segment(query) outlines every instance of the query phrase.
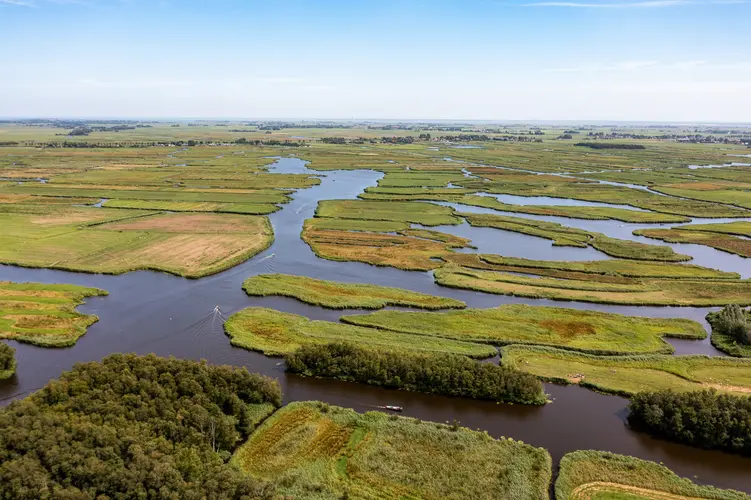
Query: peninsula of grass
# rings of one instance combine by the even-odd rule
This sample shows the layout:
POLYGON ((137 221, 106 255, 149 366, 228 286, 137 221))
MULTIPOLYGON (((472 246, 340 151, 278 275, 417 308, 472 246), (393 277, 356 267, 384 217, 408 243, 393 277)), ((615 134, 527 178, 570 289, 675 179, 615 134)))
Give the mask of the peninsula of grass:
POLYGON ((556 223, 509 216, 482 214, 458 213, 463 217, 474 227, 490 227, 503 230, 511 231, 552 240, 554 246, 592 247, 610 256, 627 259, 673 262, 689 261, 692 257, 675 253, 672 248, 665 246, 644 244, 627 240, 612 238, 602 234, 569 227, 556 223))
POLYGON ((606 355, 644 353, 671 353, 675 350, 662 337, 693 339, 706 339, 706 332, 699 323, 684 319, 664 319, 629 316, 593 311, 541 306, 517 305, 504 305, 494 308, 429 313, 385 310, 367 314, 346 316, 340 319, 345 323, 387 331, 500 345, 519 344, 552 346, 575 351, 606 355))
POLYGON ((751 280, 669 279, 629 280, 617 283, 598 282, 591 279, 559 279, 543 277, 527 277, 505 272, 483 271, 453 267, 445 267, 434 271, 435 282, 442 286, 504 295, 555 300, 627 305, 677 306, 709 307, 730 304, 751 305, 751 280))
POLYGON ((15 349, 4 343, 0 343, 0 380, 7 379, 13 376, 16 370, 15 349))
POLYGON ((229 317, 225 323, 225 330, 233 346, 261 352, 271 356, 279 356, 291 353, 302 346, 344 341, 386 351, 409 351, 457 354, 479 359, 492 357, 498 354, 493 346, 448 338, 430 337, 395 332, 325 321, 313 321, 301 316, 265 308, 250 307, 240 311, 229 317))
POLYGON ((367 201, 369 200, 324 200, 320 201, 316 210, 316 217, 322 217, 344 219, 409 222, 427 226, 448 225, 458 225, 463 221, 455 215, 452 208, 429 203, 413 202, 367 201))
POLYGON ((281 274, 266 274, 251 277, 243 283, 243 288, 250 296, 282 296, 294 298, 306 303, 333 309, 359 308, 364 309, 380 309, 387 306, 401 306, 432 310, 467 307, 464 302, 453 299, 430 295, 403 289, 366 284, 352 284, 316 279, 307 277, 281 274))
POLYGON ((192 278, 196 278, 219 272, 242 262, 270 246, 273 241, 273 230, 267 217, 246 215, 203 213, 167 213, 120 209, 97 209, 70 207, 28 208, 22 210, 0 211, 0 225, 3 229, 0 239, 0 262, 27 267, 37 267, 96 273, 119 274, 136 270, 155 270, 192 278))
POLYGON ((359 414, 352 410, 315 402, 294 402, 283 407, 266 420, 233 455, 230 464, 259 480, 273 482, 281 494, 290 498, 433 498, 460 500, 471 498, 512 498, 516 500, 547 500, 552 471, 550 455, 545 450, 508 439, 496 440, 487 434, 461 427, 427 422, 376 412, 359 414))
POLYGON ((665 466, 636 458, 603 451, 581 450, 566 454, 561 460, 559 474, 555 484, 555 500, 650 500, 654 499, 671 500, 692 500, 696 499, 719 500, 749 500, 751 497, 741 492, 698 485, 687 479, 678 476, 665 466))
POLYGON ((639 392, 664 390, 691 391, 712 388, 722 392, 741 394, 751 394, 751 360, 723 357, 712 357, 696 355, 684 356, 654 355, 598 356, 547 347, 511 345, 501 348, 501 361, 503 365, 530 373, 546 381, 563 384, 577 384, 599 392, 629 396, 639 392))
POLYGON ((452 354, 425 354, 409 352, 386 352, 343 342, 317 345, 305 345, 285 357, 288 372, 315 377, 336 379, 422 393, 516 403, 539 405, 545 404, 547 400, 542 384, 532 375, 512 368, 491 363, 479 363, 466 357, 452 354))
POLYGON ((727 272, 689 264, 678 264, 658 262, 647 262, 624 259, 611 259, 592 261, 546 261, 487 254, 479 256, 481 260, 491 264, 500 270, 519 271, 532 274, 548 270, 566 273, 589 274, 610 277, 645 278, 685 279, 739 279, 741 275, 731 272, 727 272))
MULTIPOLYGON (((644 229, 635 231, 634 234, 656 239, 672 243, 682 243, 703 245, 747 258, 751 257, 751 239, 747 236, 735 236, 731 233, 725 232, 693 229, 692 226, 678 226, 678 227, 667 229, 644 229)), ((705 227, 711 226, 709 225, 702 225, 705 227)))
POLYGON ((106 291, 98 289, 82 287, 74 285, 55 285, 45 284, 0 282, 0 338, 13 340, 45 347, 65 347, 74 345, 79 337, 85 334, 88 327, 99 320, 96 316, 78 313, 75 309, 87 297, 108 295, 106 291))

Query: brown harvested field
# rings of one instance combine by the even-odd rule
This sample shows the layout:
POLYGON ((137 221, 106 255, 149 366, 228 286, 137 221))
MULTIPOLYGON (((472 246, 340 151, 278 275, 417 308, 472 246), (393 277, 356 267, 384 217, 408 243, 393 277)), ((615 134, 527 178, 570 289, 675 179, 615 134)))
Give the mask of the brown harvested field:
POLYGON ((213 234, 217 233, 224 234, 228 233, 263 232, 265 222, 263 218, 228 214, 196 213, 173 213, 171 214, 162 214, 119 222, 109 223, 98 227, 98 229, 126 231, 149 231, 175 233, 206 233, 213 234))

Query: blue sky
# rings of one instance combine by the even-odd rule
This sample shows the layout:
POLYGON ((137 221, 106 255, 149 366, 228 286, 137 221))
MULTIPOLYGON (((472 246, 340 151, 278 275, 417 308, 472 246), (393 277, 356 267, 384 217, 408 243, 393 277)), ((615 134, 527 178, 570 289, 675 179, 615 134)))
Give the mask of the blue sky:
POLYGON ((0 0, 0 116, 316 118, 721 121, 751 122, 751 0, 450 0, 346 0, 235 1, 59 0, 0 0))

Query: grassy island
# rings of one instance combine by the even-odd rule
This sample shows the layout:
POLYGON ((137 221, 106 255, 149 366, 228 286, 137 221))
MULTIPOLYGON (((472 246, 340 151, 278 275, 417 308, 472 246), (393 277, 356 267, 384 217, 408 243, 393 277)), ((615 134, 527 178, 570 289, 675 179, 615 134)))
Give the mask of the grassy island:
POLYGON ((595 354, 670 353, 674 350, 662 337, 673 337, 695 339, 706 338, 706 332, 699 323, 684 319, 665 319, 638 317, 592 311, 540 306, 516 305, 506 305, 495 308, 428 313, 385 310, 368 314, 345 316, 340 319, 346 323, 380 330, 502 345, 513 344, 545 345, 595 354))
POLYGON ((388 306, 400 306, 434 310, 466 307, 465 303, 454 299, 435 296, 398 288, 380 286, 368 284, 352 284, 316 279, 307 277, 281 274, 268 274, 251 277, 244 282, 243 288, 250 296, 265 296, 276 295, 294 298, 306 303, 334 309, 358 308, 367 309, 378 309, 388 306))
POLYGON ((107 295, 106 291, 72 285, 51 285, 45 284, 0 282, 0 338, 8 339, 48 347, 65 347, 74 345, 78 338, 85 334, 88 327, 99 319, 95 316, 78 313, 75 309, 87 297, 107 295))
POLYGON ((295 402, 283 407, 266 420, 233 455, 231 464, 258 480, 274 481, 280 494, 297 498, 437 498, 463 500, 469 498, 512 498, 518 500, 547 500, 551 471, 551 458, 545 450, 508 439, 496 440, 485 433, 376 412, 359 414, 352 410, 315 402, 295 402))

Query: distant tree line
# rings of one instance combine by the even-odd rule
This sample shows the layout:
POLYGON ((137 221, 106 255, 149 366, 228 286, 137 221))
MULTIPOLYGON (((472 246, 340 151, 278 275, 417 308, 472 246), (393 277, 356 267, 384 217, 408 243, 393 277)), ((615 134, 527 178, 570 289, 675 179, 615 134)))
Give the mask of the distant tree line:
POLYGON ((321 345, 306 345, 286 357, 287 371, 308 376, 323 377, 438 395, 459 396, 488 400, 532 404, 544 404, 546 399, 541 382, 535 376, 513 369, 490 363, 481 363, 461 355, 441 354, 416 354, 404 352, 386 352, 345 343, 330 343, 321 345))
POLYGON ((99 362, 79 364, 38 392, 0 411, 0 497, 17 499, 64 498, 222 499, 272 498, 272 492, 267 485, 229 466, 226 462, 237 443, 253 430, 255 423, 249 404, 270 403, 277 407, 281 405, 281 391, 276 381, 241 369, 224 366, 212 366, 199 362, 144 356, 115 354, 99 362))
POLYGON ((751 456, 751 397, 721 394, 712 389, 703 391, 681 392, 666 391, 643 393, 639 393, 633 396, 629 404, 628 422, 634 429, 644 431, 654 436, 697 447, 722 450, 751 456))
POLYGON ((0 342, 0 373, 5 372, 14 372, 16 367, 15 354, 15 349, 7 344, 0 342))
POLYGON ((575 144, 575 146, 588 147, 594 149, 620 149, 639 150, 646 149, 645 146, 638 144, 609 143, 600 143, 584 142, 580 142, 575 144))

